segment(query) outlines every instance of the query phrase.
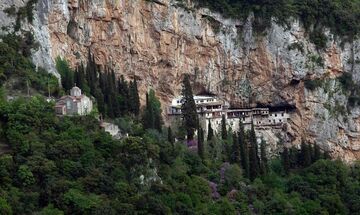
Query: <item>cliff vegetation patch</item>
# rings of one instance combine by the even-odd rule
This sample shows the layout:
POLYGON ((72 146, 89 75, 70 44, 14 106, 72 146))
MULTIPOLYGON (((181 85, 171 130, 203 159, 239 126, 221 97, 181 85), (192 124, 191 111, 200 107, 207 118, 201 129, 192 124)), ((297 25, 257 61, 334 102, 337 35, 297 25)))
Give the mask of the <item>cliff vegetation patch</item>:
POLYGON ((246 19, 252 12, 255 16, 254 25, 254 29, 263 31, 264 30, 271 25, 272 18, 282 25, 289 25, 288 21, 290 17, 298 17, 307 31, 310 39, 317 47, 319 49, 325 48, 327 39, 324 33, 324 28, 328 28, 335 35, 340 36, 343 40, 350 41, 354 39, 359 34, 360 28, 360 23, 357 21, 360 17, 360 1, 346 0, 320 0, 316 1, 312 0, 261 0, 257 1, 243 0, 195 0, 197 7, 206 7, 222 14, 226 17, 233 18, 246 19))

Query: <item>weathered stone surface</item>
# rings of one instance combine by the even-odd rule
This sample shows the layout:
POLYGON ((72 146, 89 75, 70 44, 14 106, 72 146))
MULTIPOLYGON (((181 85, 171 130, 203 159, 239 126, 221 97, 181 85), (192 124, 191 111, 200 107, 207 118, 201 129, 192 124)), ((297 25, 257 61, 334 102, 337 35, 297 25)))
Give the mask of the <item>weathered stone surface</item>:
MULTIPOLYGON (((36 15, 33 25, 23 26, 33 30, 36 37, 40 42, 41 48, 34 55, 34 62, 55 73, 53 60, 58 56, 65 57, 73 66, 86 61, 88 50, 95 54, 98 65, 114 67, 118 74, 123 74, 128 78, 136 77, 140 79, 139 83, 142 94, 149 88, 155 89, 164 106, 175 96, 180 93, 182 77, 184 73, 191 74, 196 91, 209 90, 230 101, 234 105, 279 105, 288 104, 295 105, 297 109, 286 129, 286 141, 299 144, 303 141, 316 142, 324 149, 329 150, 334 157, 339 157, 349 162, 360 158, 360 108, 346 108, 347 96, 339 88, 339 83, 330 80, 327 89, 319 88, 312 92, 304 88, 303 80, 308 77, 312 78, 333 79, 345 72, 351 72, 355 81, 360 81, 360 64, 355 63, 360 57, 360 40, 345 44, 341 47, 340 42, 327 32, 329 40, 325 51, 317 51, 298 20, 293 20, 291 26, 285 28, 274 23, 263 36, 253 33, 251 16, 244 22, 224 18, 205 9, 180 8, 175 0, 159 0, 151 2, 143 0, 40 0, 36 8, 36 15), (316 63, 310 58, 319 56, 325 61, 323 66, 316 63), (290 49, 294 43, 299 44, 303 49, 290 49), (335 112, 343 107, 347 110, 341 114, 335 112)), ((11 22, 0 11, 0 23, 5 26, 11 22)), ((268 138, 278 140, 274 131, 268 138)), ((18 0, 18 5, 25 4, 18 0)))

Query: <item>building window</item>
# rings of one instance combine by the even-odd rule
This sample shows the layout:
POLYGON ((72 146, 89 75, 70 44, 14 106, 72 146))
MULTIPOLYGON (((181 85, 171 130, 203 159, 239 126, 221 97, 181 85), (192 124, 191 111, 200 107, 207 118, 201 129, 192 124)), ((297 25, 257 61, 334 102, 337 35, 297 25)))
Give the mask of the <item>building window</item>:
POLYGON ((282 113, 281 115, 283 118, 284 114, 284 113, 282 113))
POLYGON ((275 114, 275 117, 277 117, 277 114, 275 114))
POLYGON ((279 122, 282 122, 281 118, 280 120, 279 118, 279 122))
POLYGON ((71 102, 69 101, 66 102, 67 109, 71 109, 71 102))

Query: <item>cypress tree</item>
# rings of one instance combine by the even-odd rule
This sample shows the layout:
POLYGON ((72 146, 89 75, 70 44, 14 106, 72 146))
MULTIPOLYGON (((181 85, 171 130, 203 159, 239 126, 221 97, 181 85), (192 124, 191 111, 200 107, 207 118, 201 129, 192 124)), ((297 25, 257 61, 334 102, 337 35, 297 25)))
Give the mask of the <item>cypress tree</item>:
POLYGON ((315 162, 320 159, 321 159, 321 153, 320 148, 315 142, 314 149, 314 160, 313 158, 314 162, 315 162))
POLYGON ((77 67, 77 70, 75 76, 75 82, 77 86, 81 89, 82 89, 83 92, 87 94, 90 94, 89 88, 86 82, 86 78, 84 70, 84 66, 81 62, 81 65, 77 67))
POLYGON ((97 85, 99 81, 97 76, 98 74, 97 65, 96 65, 94 56, 90 53, 90 51, 89 49, 88 56, 88 62, 86 67, 87 81, 88 85, 89 83, 90 93, 93 95, 97 94, 97 85))
POLYGON ((117 99, 119 106, 120 112, 123 116, 124 115, 129 111, 129 89, 127 81, 125 80, 123 75, 122 74, 119 80, 118 78, 118 93, 119 95, 117 99))
POLYGON ((147 92, 146 94, 146 105, 143 118, 143 125, 145 129, 155 128, 154 127, 155 122, 154 119, 154 115, 153 111, 154 111, 150 104, 149 98, 149 94, 147 92))
POLYGON ((155 93, 152 89, 146 95, 146 106, 144 112, 142 121, 143 121, 144 128, 149 129, 156 129, 160 132, 162 131, 162 127, 161 129, 162 124, 161 109, 161 105, 158 99, 156 98, 155 93))
POLYGON ((240 164, 240 150, 239 143, 236 133, 234 133, 233 136, 232 153, 231 158, 231 162, 234 163, 240 164))
POLYGON ((106 95, 107 100, 106 103, 106 111, 107 115, 109 118, 113 118, 115 117, 113 105, 113 101, 111 97, 111 95, 106 95))
POLYGON ((204 141, 204 133, 202 128, 200 127, 198 130, 198 153, 199 157, 203 160, 205 159, 204 141))
POLYGON ((251 128, 249 135, 249 144, 250 142, 249 152, 250 178, 252 180, 253 180, 258 176, 260 171, 258 154, 257 149, 257 143, 256 136, 254 128, 254 126, 252 123, 251 128))
POLYGON ((210 120, 209 118, 208 125, 208 132, 207 141, 211 141, 212 140, 214 135, 210 120))
POLYGON ((284 170, 287 176, 289 174, 290 168, 290 159, 289 152, 287 147, 284 147, 284 150, 282 154, 282 161, 284 170))
POLYGON ((301 160, 300 160, 303 167, 307 167, 311 165, 311 154, 310 150, 307 143, 306 145, 303 141, 301 144, 301 160))
POLYGON ((299 164, 298 160, 299 154, 298 149, 293 146, 294 147, 291 147, 289 151, 290 163, 290 168, 297 168, 299 164))
POLYGON ((168 130, 168 134, 167 132, 168 135, 167 140, 168 138, 168 143, 169 141, 172 145, 174 143, 174 139, 171 127, 169 125, 168 130))
POLYGON ((221 135, 223 140, 226 140, 227 139, 227 135, 226 120, 224 113, 222 116, 221 125, 221 135))
POLYGON ((130 111, 136 116, 140 115, 139 114, 140 108, 140 101, 138 91, 137 82, 135 77, 134 80, 130 82, 129 93, 129 103, 130 111))
POLYGON ((59 73, 61 76, 61 82, 62 86, 67 93, 74 85, 74 73, 70 68, 66 60, 59 57, 56 60, 56 68, 59 73))
POLYGON ((260 152, 260 171, 262 175, 265 175, 267 173, 268 169, 268 163, 266 151, 266 142, 263 138, 261 141, 260 152))
POLYGON ((182 93, 183 101, 181 109, 182 113, 183 121, 185 128, 187 132, 187 138, 188 140, 192 140, 194 135, 194 131, 198 126, 198 118, 195 101, 194 100, 191 86, 190 81, 189 75, 185 75, 183 80, 182 93))
POLYGON ((245 177, 249 178, 250 174, 249 159, 247 141, 246 139, 244 127, 241 120, 240 119, 239 125, 239 129, 238 140, 240 149, 240 153, 241 165, 244 171, 245 175, 245 177))
POLYGON ((105 110, 104 97, 101 91, 100 90, 96 90, 98 91, 95 91, 95 95, 94 95, 96 99, 98 110, 104 117, 106 114, 105 110))

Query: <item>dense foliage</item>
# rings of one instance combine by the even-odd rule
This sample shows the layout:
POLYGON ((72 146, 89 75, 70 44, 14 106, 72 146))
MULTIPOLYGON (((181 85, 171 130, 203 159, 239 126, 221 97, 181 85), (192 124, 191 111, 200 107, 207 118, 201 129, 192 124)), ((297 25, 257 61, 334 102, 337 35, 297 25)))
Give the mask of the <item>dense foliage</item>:
POLYGON ((203 7, 207 7, 215 11, 222 13, 224 16, 245 19, 252 12, 255 17, 254 26, 257 31, 262 31, 271 24, 272 17, 281 24, 287 24, 289 17, 299 17, 307 31, 308 29, 310 39, 316 44, 318 48, 324 48, 327 39, 323 33, 324 27, 329 28, 331 32, 342 37, 344 39, 351 40, 359 34, 360 29, 360 25, 358 21, 360 17, 360 1, 356 0, 271 0, 259 0, 255 1, 251 0, 195 0, 198 6, 203 7))
POLYGON ((193 96, 192 90, 190 82, 190 78, 189 75, 185 75, 183 80, 182 89, 182 104, 181 109, 183 120, 184 126, 187 132, 187 138, 188 140, 192 140, 194 135, 194 131, 198 128, 198 124, 199 124, 196 106, 193 96))
POLYGON ((19 91, 25 93, 31 88, 40 93, 46 95, 50 92, 51 95, 58 95, 60 91, 57 78, 41 68, 36 68, 30 58, 31 54, 31 50, 37 48, 37 44, 34 39, 33 35, 29 32, 25 32, 23 36, 12 34, 8 34, 0 36, 0 84, 7 84, 6 90, 11 92, 9 94, 19 91))
MULTIPOLYGON (((220 135, 210 127, 205 141, 203 128, 198 130, 197 145, 200 150, 189 149, 182 139, 183 133, 169 127, 165 133, 161 126, 161 111, 159 102, 152 90, 148 93, 146 106, 139 121, 140 107, 136 80, 128 82, 122 77, 116 79, 112 70, 101 71, 96 65, 90 53, 87 66, 79 66, 74 73, 63 59, 57 59, 57 68, 63 77, 62 83, 66 92, 76 83, 86 93, 96 98, 100 112, 109 117, 114 118, 122 131, 130 135, 118 141, 99 128, 99 120, 92 116, 57 117, 54 112, 54 104, 45 100, 43 96, 34 96, 30 98, 18 98, 11 101, 6 101, 2 87, 0 98, 0 214, 40 214, 44 215, 79 214, 258 214, 355 214, 360 211, 360 165, 346 166, 342 162, 328 160, 328 155, 324 154, 317 145, 313 146, 303 143, 300 148, 285 148, 280 159, 268 160, 266 142, 262 140, 259 150, 253 126, 248 132, 241 123, 239 131, 227 131, 224 118, 220 135), (10 146, 10 151, 2 151, 2 145, 10 146)), ((36 69, 29 58, 32 49, 37 47, 30 33, 23 37, 11 34, 3 37, 0 43, 0 70, 1 84, 7 83, 12 79, 19 81, 21 88, 28 85, 44 94, 48 91, 61 94, 55 77, 49 75, 41 68, 36 69)), ((192 136, 198 127, 189 80, 184 80, 184 94, 189 100, 190 104, 188 108, 190 123, 186 123, 192 136)), ((346 87, 349 83, 349 77, 343 77, 338 81, 346 87)), ((28 19, 32 19, 32 13, 26 12, 28 19)), ((35 0, 29 2, 32 9, 35 0)), ((231 4, 238 1, 227 1, 231 4)))
POLYGON ((56 67, 61 77, 63 89, 68 93, 72 87, 76 85, 84 91, 86 95, 92 96, 96 99, 98 110, 104 117, 114 118, 131 114, 137 117, 140 113, 140 101, 136 79, 132 80, 129 82, 125 80, 123 76, 116 78, 114 71, 109 69, 102 70, 96 63, 93 55, 89 54, 86 66, 81 65, 77 67, 75 71, 73 71, 65 60, 59 57, 56 60, 56 67))
MULTIPOLYGON (((272 160, 267 174, 259 174, 252 182, 245 177, 242 168, 235 162, 228 163, 229 157, 225 147, 228 143, 239 144, 230 139, 225 142, 215 136, 219 159, 208 155, 210 150, 209 142, 204 141, 206 157, 202 160, 196 152, 189 151, 182 142, 170 143, 165 131, 162 135, 155 130, 143 130, 140 124, 140 132, 130 132, 130 137, 120 140, 114 140, 107 134, 99 129, 97 119, 90 117, 56 117, 53 110, 53 105, 40 97, 35 97, 30 100, 21 99, 11 102, 1 101, 1 140, 12 147, 12 153, 0 155, 0 214, 30 214, 34 212, 41 214, 194 214, 236 214, 236 211, 245 214, 255 213, 266 214, 355 214, 360 210, 360 166, 348 167, 339 161, 321 160, 312 160, 308 167, 303 167, 302 156, 303 150, 291 149, 296 155, 295 161, 293 153, 289 153, 289 168, 286 175, 283 162, 272 160)), ((135 121, 127 120, 133 131, 139 126, 135 121)))

